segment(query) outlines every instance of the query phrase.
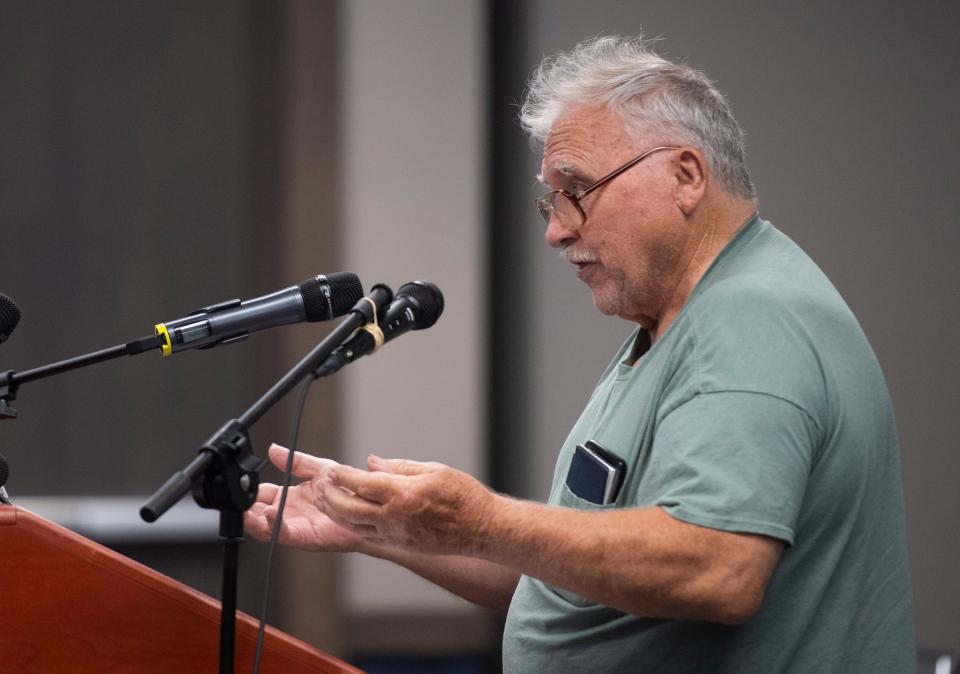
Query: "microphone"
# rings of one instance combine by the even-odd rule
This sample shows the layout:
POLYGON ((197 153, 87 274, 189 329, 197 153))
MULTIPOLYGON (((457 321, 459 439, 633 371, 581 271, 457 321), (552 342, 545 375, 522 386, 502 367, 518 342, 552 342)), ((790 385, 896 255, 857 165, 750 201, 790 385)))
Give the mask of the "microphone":
MULTIPOLYGON (((378 322, 383 333, 385 343, 410 330, 418 330, 427 328, 433 325, 441 315, 444 307, 444 301, 442 293, 437 286, 430 282, 421 280, 405 284, 399 288, 395 298, 378 322)), ((315 378, 326 376, 337 371, 347 364, 373 351, 375 347, 375 340, 372 334, 365 330, 359 330, 333 352, 313 373, 315 378)))
POLYGON ((263 296, 243 301, 236 299, 202 308, 184 317, 155 325, 155 332, 164 357, 179 351, 195 348, 210 348, 219 344, 242 340, 250 333, 292 323, 324 321, 346 314, 363 295, 363 289, 358 276, 348 271, 310 277, 297 285, 263 296))
POLYGON ((0 292, 0 343, 4 342, 11 334, 17 325, 21 317, 21 313, 15 302, 10 298, 0 292))

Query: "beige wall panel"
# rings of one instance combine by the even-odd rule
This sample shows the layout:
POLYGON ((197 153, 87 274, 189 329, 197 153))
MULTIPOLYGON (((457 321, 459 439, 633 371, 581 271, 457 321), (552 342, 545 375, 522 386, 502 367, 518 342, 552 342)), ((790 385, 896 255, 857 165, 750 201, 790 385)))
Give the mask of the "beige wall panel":
MULTIPOLYGON (((355 465, 364 465, 368 454, 444 462, 483 478, 484 389, 483 196, 484 181, 483 49, 483 2, 384 1, 365 0, 343 4, 342 194, 343 260, 367 285, 383 281, 395 288, 414 279, 430 279, 443 290, 447 306, 439 322, 431 330, 406 335, 340 373, 344 405, 341 458, 355 465)), ((467 604, 386 563, 355 556, 345 560, 345 606, 351 611, 467 610, 467 604)))

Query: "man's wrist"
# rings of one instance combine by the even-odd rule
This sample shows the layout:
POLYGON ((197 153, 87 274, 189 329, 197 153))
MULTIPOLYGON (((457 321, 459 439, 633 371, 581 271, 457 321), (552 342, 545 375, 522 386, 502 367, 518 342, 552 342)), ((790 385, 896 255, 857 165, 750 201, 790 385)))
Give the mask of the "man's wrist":
POLYGON ((487 558, 495 554, 498 541, 502 536, 501 532, 503 523, 511 502, 512 498, 491 491, 482 511, 474 531, 469 535, 466 553, 473 557, 487 558))

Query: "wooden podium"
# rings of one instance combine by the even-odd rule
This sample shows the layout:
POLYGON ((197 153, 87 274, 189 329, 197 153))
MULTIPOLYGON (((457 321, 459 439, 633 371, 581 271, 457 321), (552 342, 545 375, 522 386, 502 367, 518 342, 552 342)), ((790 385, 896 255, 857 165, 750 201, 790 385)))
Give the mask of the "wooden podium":
MULTIPOLYGON (((15 506, 0 505, 0 670, 5 674, 68 673, 193 673, 214 674, 218 671, 220 603, 213 599, 98 544, 15 506)), ((363 674, 361 671, 268 626, 260 668, 262 674, 339 673, 363 674)), ((258 623, 247 614, 237 613, 236 673, 251 672, 258 623)))

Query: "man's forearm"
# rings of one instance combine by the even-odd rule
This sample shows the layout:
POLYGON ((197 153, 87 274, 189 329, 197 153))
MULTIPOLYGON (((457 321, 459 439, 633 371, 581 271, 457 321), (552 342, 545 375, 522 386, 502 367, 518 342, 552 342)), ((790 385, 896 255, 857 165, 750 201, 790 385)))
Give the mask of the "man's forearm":
POLYGON ((370 553, 396 561, 461 596, 483 605, 503 608, 521 573, 620 610, 645 617, 686 618, 738 624, 756 613, 783 544, 765 536, 720 531, 682 522, 656 507, 630 508, 592 512, 522 501, 495 494, 472 477, 443 465, 398 460, 381 462, 385 470, 368 472, 342 466, 333 470, 314 503, 335 521, 372 545, 386 544, 388 549, 373 548, 370 553), (473 557, 492 564, 477 564, 473 557))
POLYGON ((721 532, 680 522, 656 507, 593 512, 551 506, 499 496, 484 529, 477 538, 478 546, 469 553, 621 610, 648 617, 687 618, 732 623, 740 623, 755 612, 780 551, 780 543, 764 537, 721 532))
POLYGON ((505 611, 508 607, 519 579, 518 573, 496 563, 480 559, 450 555, 433 555, 380 545, 366 545, 361 551, 366 554, 397 563, 439 586, 473 603, 489 608, 505 611))

